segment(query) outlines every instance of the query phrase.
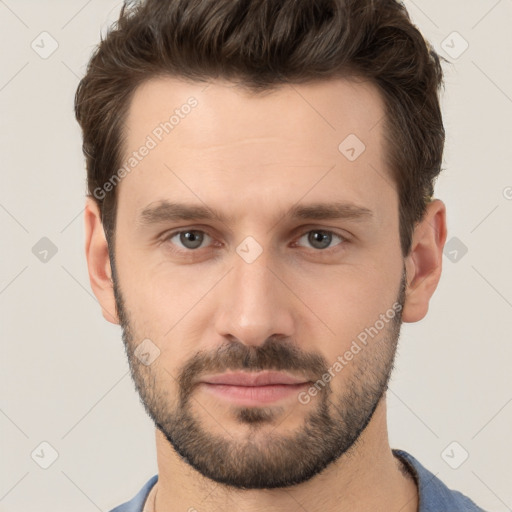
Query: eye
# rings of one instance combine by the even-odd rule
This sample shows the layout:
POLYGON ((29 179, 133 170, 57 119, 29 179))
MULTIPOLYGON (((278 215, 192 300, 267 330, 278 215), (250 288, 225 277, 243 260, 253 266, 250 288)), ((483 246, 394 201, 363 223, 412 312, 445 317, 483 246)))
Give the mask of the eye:
MULTIPOLYGON (((165 237, 164 242, 169 242, 175 252, 193 252, 209 246, 208 239, 210 239, 210 244, 212 239, 208 234, 201 230, 191 229, 176 231, 171 233, 165 237)), ((341 241, 335 245, 340 245, 348 239, 331 231, 319 229, 314 229, 306 232, 298 240, 307 238, 307 242, 316 250, 328 252, 329 249, 333 249, 337 246, 330 247, 335 237, 341 241)))
POLYGON ((201 248, 201 245, 205 239, 205 237, 210 238, 206 233, 200 230, 194 230, 190 229, 172 233, 164 240, 170 242, 174 245, 178 245, 179 248, 178 241, 184 249, 193 250, 201 248), (176 238, 176 242, 172 240, 176 238))
POLYGON ((333 239, 333 237, 338 238, 342 242, 346 240, 345 238, 331 231, 318 229, 314 229, 307 232, 301 236, 299 240, 307 236, 307 242, 311 244, 314 249, 323 250, 332 248, 334 247, 329 247, 333 239))

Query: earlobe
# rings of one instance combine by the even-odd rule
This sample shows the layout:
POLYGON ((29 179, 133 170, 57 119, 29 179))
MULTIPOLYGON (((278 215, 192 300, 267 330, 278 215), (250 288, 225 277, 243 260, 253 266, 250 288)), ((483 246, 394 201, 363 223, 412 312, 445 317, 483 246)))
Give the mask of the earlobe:
POLYGON ((424 318, 428 312, 429 302, 437 286, 441 276, 443 250, 447 236, 446 221, 446 209, 443 202, 437 199, 427 205, 427 210, 423 218, 415 227, 412 241, 411 250, 405 261, 407 276, 406 298, 401 319, 405 322, 416 322, 424 318))
POLYGON ((109 253, 102 222, 101 223, 99 208, 96 202, 91 197, 87 197, 84 215, 85 227, 85 250, 91 287, 102 309, 102 313, 105 319, 110 322, 115 324, 119 324, 114 296, 109 253))

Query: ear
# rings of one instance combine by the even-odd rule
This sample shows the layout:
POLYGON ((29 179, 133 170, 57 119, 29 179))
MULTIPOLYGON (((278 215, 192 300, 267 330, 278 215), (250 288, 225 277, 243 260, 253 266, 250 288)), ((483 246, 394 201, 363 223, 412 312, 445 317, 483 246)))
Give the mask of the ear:
POLYGON ((423 218, 416 226, 413 233, 411 249, 405 260, 407 279, 406 299, 402 313, 402 321, 407 322, 416 322, 424 318, 428 311, 429 301, 437 286, 441 275, 443 251, 447 235, 446 220, 446 209, 444 203, 440 200, 436 199, 427 205, 427 210, 423 218))
POLYGON ((87 197, 84 216, 85 224, 85 250, 91 287, 101 307, 104 318, 108 321, 115 324, 119 324, 113 288, 113 283, 111 279, 111 272, 110 259, 108 251, 108 246, 100 216, 99 208, 96 202, 91 197, 87 197))

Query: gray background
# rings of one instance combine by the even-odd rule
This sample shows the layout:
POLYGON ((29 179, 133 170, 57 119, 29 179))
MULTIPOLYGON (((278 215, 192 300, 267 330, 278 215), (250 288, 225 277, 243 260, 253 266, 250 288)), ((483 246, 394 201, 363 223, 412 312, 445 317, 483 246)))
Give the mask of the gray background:
MULTIPOLYGON (((74 92, 94 46, 120 11, 120 0, 36 1, 0 0, 1 65, 0 70, 0 131, 2 185, 0 191, 0 216, 2 243, 0 274, 1 350, 0 449, 0 511, 105 511, 133 496, 157 470, 153 426, 140 404, 130 378, 118 327, 104 321, 89 285, 84 252, 83 210, 85 189, 85 172, 80 133, 72 112, 74 92), (41 443, 48 442, 59 455, 46 470, 40 466, 51 463, 51 449, 41 443)), ((442 55, 453 63, 445 66, 446 80, 443 108, 447 137, 444 169, 436 188, 436 196, 446 201, 448 217, 448 242, 440 284, 433 298, 427 318, 417 324, 404 324, 395 373, 388 392, 390 440, 392 447, 406 449, 450 487, 459 489, 489 511, 512 511, 511 429, 512 425, 511 347, 512 317, 511 229, 512 209, 512 143, 511 0, 410 0, 405 3, 414 22, 442 55)))

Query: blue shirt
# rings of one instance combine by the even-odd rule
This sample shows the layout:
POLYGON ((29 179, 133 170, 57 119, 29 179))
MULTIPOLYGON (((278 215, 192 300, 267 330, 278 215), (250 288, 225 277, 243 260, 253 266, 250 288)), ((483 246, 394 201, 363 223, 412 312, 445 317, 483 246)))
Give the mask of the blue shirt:
MULTIPOLYGON (((470 499, 458 491, 449 489, 444 483, 428 470, 424 467, 410 454, 402 450, 392 449, 393 453, 403 461, 414 477, 418 486, 419 500, 418 512, 485 512, 470 499)), ((157 474, 148 481, 134 498, 110 511, 111 512, 142 512, 144 504, 151 489, 159 479, 157 474)))

